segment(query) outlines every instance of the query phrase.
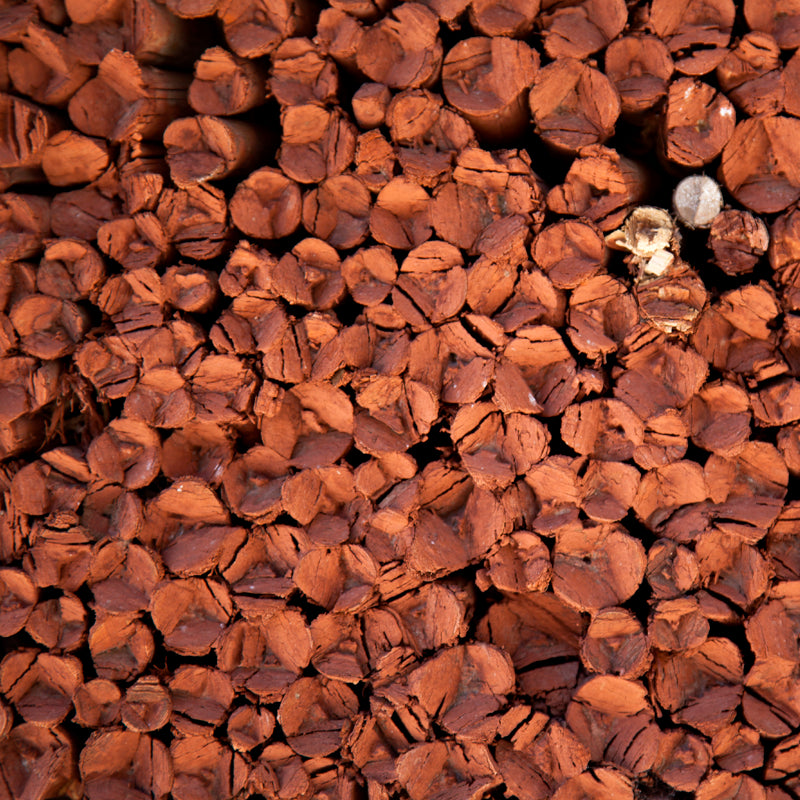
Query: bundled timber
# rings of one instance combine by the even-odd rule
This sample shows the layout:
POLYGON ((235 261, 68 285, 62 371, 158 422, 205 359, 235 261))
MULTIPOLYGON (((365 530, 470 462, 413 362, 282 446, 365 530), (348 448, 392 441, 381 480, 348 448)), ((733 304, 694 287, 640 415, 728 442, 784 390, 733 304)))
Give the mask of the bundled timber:
POLYGON ((680 796, 790 800, 800 794, 800 500, 800 55, 800 13, 793 0, 407 0, 16 0, 0 9, 0 665, 0 800, 231 800, 250 797, 289 800, 631 800, 680 796))

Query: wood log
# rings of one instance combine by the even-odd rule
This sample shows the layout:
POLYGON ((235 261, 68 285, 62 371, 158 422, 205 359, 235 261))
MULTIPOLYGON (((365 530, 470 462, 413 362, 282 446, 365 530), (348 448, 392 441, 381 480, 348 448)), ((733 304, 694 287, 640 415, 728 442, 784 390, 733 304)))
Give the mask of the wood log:
POLYGON ((283 108, 281 115, 282 133, 281 145, 277 155, 278 165, 288 177, 300 183, 316 183, 345 171, 352 161, 355 149, 356 132, 354 127, 339 110, 330 111, 316 104, 305 104, 283 108))
POLYGON ((601 14, 595 0, 584 0, 577 4, 563 5, 557 4, 545 10, 540 19, 544 37, 544 45, 547 53, 553 60, 563 57, 582 59, 603 48, 623 31, 627 21, 627 10, 624 3, 618 0, 604 6, 601 14))
POLYGON ((658 37, 646 35, 621 36, 610 42, 605 52, 605 73, 613 82, 620 96, 622 113, 628 115, 638 115, 656 105, 666 94, 668 82, 674 72, 674 64, 667 47, 658 37))
POLYGON ((493 141, 512 140, 527 126, 528 116, 524 94, 532 82, 539 66, 538 54, 523 43, 512 39, 477 37, 461 41, 446 54, 442 70, 442 87, 448 102, 462 114, 483 138, 493 141))
POLYGON ((749 119, 738 123, 730 140, 723 151, 720 172, 726 186, 738 201, 757 213, 772 213, 781 211, 797 199, 800 180, 794 173, 793 165, 796 161, 794 151, 795 119, 776 115, 775 117, 749 119))
POLYGON ((243 0, 224 0, 217 9, 217 16, 220 20, 227 43, 237 56, 253 59, 271 54, 284 39, 293 36, 303 36, 308 32, 313 20, 313 7, 304 0, 294 0, 288 4, 276 6, 268 0, 258 0, 254 4, 243 0))
POLYGON ((685 51, 676 61, 676 69, 686 75, 701 75, 713 71, 726 54, 735 15, 735 7, 731 0, 715 0, 710 4, 689 0, 682 2, 679 13, 664 0, 658 0, 651 9, 650 25, 655 34, 666 42, 671 52, 676 54, 685 51))
MULTIPOLYGON (((501 3, 496 0, 473 0, 468 6, 469 20, 474 29, 485 36, 494 37, 506 36, 516 38, 523 38, 530 33, 533 28, 540 9, 540 3, 536 0, 531 3, 522 3, 515 0, 505 0, 501 3)), ((450 25, 450 18, 454 19, 462 9, 456 6, 443 15, 443 10, 438 8, 438 12, 450 25)))
POLYGON ((249 59, 237 56, 220 47, 212 47, 204 51, 195 63, 193 79, 188 90, 188 102, 198 114, 229 116, 245 112, 264 102, 266 89, 266 75, 258 64, 249 59))
POLYGON ((563 57, 541 69, 536 76, 529 97, 529 101, 535 129, 544 141, 558 150, 574 153, 581 147, 606 141, 613 133, 615 124, 621 109, 619 96, 608 78, 597 70, 570 57, 563 57))
POLYGON ((745 18, 751 29, 755 31, 762 31, 773 36, 782 49, 794 47, 798 40, 797 17, 796 11, 792 5, 782 0, 770 0, 766 5, 761 6, 753 0, 746 0, 744 8, 745 18))
POLYGON ((319 48, 306 38, 292 38, 284 41, 274 52, 271 59, 272 64, 268 86, 268 90, 281 106, 294 105, 317 102, 323 104, 335 102, 338 90, 338 76, 336 66, 333 61, 320 53, 319 48))
POLYGON ((323 239, 338 249, 348 249, 358 246, 366 238, 370 219, 371 199, 368 190, 356 176, 346 174, 328 178, 306 194, 303 200, 302 218, 304 227, 311 235, 323 239))
POLYGON ((735 126, 735 115, 733 106, 723 94, 717 92, 709 85, 690 78, 682 78, 669 85, 666 113, 664 120, 664 135, 665 156, 674 163, 696 168, 706 164, 720 154, 733 134, 735 126))
POLYGON ((32 98, 36 103, 64 108, 71 96, 91 77, 90 69, 82 64, 66 38, 35 24, 30 24, 20 38, 23 47, 9 51, 7 63, 8 77, 17 91, 32 98))
POLYGON ((132 53, 113 50, 99 64, 97 77, 90 80, 70 99, 68 108, 71 121, 83 133, 119 142, 132 138, 150 139, 160 137, 170 121, 189 112, 186 93, 190 81, 185 75, 139 64, 132 53))
POLYGON ((204 115, 173 120, 164 130, 163 141, 167 151, 166 159, 169 166, 171 178, 178 187, 183 188, 209 180, 218 180, 248 168, 257 162, 266 144, 264 138, 250 124, 204 115))
POLYGON ((767 34, 754 31, 745 35, 717 67, 716 73, 722 89, 735 105, 751 116, 755 116, 763 113, 774 114, 780 113, 783 108, 784 92, 784 82, 779 55, 780 48, 773 38, 767 34))
POLYGON ((391 88, 406 88, 427 87, 436 80, 442 64, 443 48, 438 36, 438 21, 434 13, 420 3, 406 2, 393 9, 388 16, 365 29, 360 41, 356 58, 358 69, 372 81, 385 84, 391 88))

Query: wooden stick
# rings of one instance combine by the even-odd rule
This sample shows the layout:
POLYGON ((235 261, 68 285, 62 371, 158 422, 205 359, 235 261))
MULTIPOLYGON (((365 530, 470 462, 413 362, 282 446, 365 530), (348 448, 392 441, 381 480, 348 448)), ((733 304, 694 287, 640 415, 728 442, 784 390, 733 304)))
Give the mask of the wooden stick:
POLYGON ((469 18, 472 25, 477 31, 485 36, 493 37, 506 36, 514 38, 523 38, 530 33, 533 28, 540 6, 539 0, 534 0, 530 3, 517 0, 472 0, 468 8, 469 18))
POLYGON ((232 54, 220 47, 213 47, 206 50, 196 62, 194 69, 194 77, 190 86, 188 98, 191 106, 197 113, 227 116, 242 113, 259 105, 265 101, 266 79, 264 72, 256 63, 232 54))
POLYGON ((442 63, 443 51, 441 42, 438 37, 438 21, 435 15, 423 5, 413 2, 405 2, 393 9, 388 16, 366 29, 359 43, 357 58, 358 69, 371 80, 395 88, 412 88, 429 86, 435 81, 442 63))
POLYGON ((66 186, 93 181, 101 176, 109 167, 110 150, 103 139, 88 137, 71 130, 61 131, 48 139, 41 150, 41 163, 42 169, 49 183, 55 186, 66 186))
POLYGON ((512 140, 527 126, 528 118, 525 93, 532 82, 539 66, 538 54, 523 43, 510 39, 477 37, 461 41, 446 54, 442 74, 443 90, 448 102, 467 118, 479 134, 490 140, 512 140))
POLYGON ((294 232, 300 223, 301 215, 301 194, 298 185, 278 170, 266 167, 254 172, 238 185, 230 203, 231 221, 248 236, 267 239, 281 238, 294 232))
POLYGON ((186 93, 190 80, 184 75, 138 64, 133 54, 114 50, 109 53, 100 64, 97 77, 86 83, 69 101, 69 117, 78 129, 91 136, 99 136, 117 142, 132 138, 158 138, 172 120, 188 112, 186 93), (104 114, 98 114, 98 108, 108 109, 104 114))
POLYGON ((717 157, 731 138, 736 124, 734 108, 727 98, 707 84, 688 78, 683 78, 671 83, 668 93, 663 135, 666 158, 674 163, 695 168, 700 167, 717 157))
POLYGON ((265 138, 258 129, 249 123, 227 120, 217 117, 201 115, 174 120, 164 130, 163 141, 167 151, 166 157, 173 183, 182 188, 205 181, 221 179, 244 169, 259 160, 267 144, 265 138))
POLYGON ((800 124, 797 119, 784 117, 747 119, 738 124, 730 140, 723 150, 720 174, 727 188, 739 202, 757 213, 771 213, 783 210, 800 196, 800 173, 798 167, 800 124))
POLYGON ((268 83, 269 91, 282 106, 316 102, 323 104, 335 102, 338 90, 338 77, 335 64, 321 53, 319 46, 304 38, 291 38, 283 42, 272 55, 271 76, 268 83))
POLYGON ((539 70, 529 96, 530 108, 537 131, 547 143, 558 149, 573 153, 580 147, 605 141, 612 133, 621 108, 619 97, 610 81, 602 73, 571 58, 562 58, 539 70))

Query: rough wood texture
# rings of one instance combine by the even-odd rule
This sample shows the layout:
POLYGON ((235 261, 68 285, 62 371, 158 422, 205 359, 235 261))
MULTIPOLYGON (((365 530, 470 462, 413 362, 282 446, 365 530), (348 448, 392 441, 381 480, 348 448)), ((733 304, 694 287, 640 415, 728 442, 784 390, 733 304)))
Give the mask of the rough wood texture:
POLYGON ((14 0, 0 12, 0 800, 246 800, 558 800, 671 798, 789 800, 800 796, 800 552, 800 171, 800 13, 794 0, 411 0, 14 0))

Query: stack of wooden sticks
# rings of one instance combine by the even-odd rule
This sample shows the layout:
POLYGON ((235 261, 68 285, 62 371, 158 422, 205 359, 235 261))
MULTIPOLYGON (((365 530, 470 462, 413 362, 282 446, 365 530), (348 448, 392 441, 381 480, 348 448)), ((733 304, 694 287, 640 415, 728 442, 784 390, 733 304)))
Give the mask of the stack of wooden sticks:
POLYGON ((0 10, 0 782, 0 799, 271 800, 558 800, 698 797, 702 800, 796 800, 800 794, 800 53, 800 10, 793 0, 222 0, 7 0, 0 10), (666 207, 680 178, 701 172, 719 179, 726 205, 707 227, 677 228, 649 273, 635 247, 611 249, 636 207, 666 207))

